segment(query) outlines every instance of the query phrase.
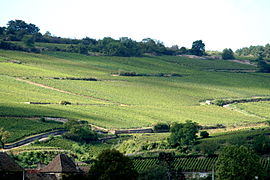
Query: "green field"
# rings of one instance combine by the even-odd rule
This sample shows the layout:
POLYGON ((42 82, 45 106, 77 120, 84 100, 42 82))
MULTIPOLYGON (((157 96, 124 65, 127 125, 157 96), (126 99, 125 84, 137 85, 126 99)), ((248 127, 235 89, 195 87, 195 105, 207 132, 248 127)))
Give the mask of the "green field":
POLYGON ((254 102, 250 103, 243 103, 237 104, 237 107, 246 111, 250 113, 258 116, 263 117, 269 120, 270 120, 270 103, 268 102, 254 102))
MULTIPOLYGON (((265 121, 265 117, 253 116, 213 105, 203 105, 199 103, 209 99, 236 98, 249 98, 253 96, 269 96, 270 80, 269 75, 260 73, 234 73, 233 70, 257 70, 253 66, 221 60, 200 60, 174 56, 146 57, 129 57, 87 56, 78 54, 59 52, 47 52, 40 54, 0 50, 0 109, 0 116, 40 116, 63 117, 73 119, 86 120, 93 124, 112 129, 145 127, 157 122, 183 122, 187 120, 195 121, 202 125, 213 125, 217 124, 232 125, 240 125, 265 121), (132 72, 149 75, 162 73, 169 74, 176 73, 183 76, 179 77, 139 76, 134 77, 124 76, 111 76, 119 72, 132 72), (99 81, 65 80, 51 79, 55 77, 95 78, 99 81), (43 102, 52 104, 41 105, 25 104, 25 102, 43 102), (63 100, 73 103, 66 106, 57 104, 63 100), (215 70, 225 70, 228 72, 215 72, 215 70), (14 60, 19 61, 21 64, 13 63, 14 60)), ((265 112, 269 104, 261 109, 262 116, 269 116, 265 112)))
POLYGON ((22 118, 24 119, 14 118, 6 118, 0 117, 0 121, 1 127, 4 127, 4 129, 10 132, 10 136, 7 142, 13 142, 20 139, 34 134, 43 132, 58 128, 63 128, 63 127, 62 123, 60 123, 52 121, 42 122, 38 119, 30 119, 22 118))

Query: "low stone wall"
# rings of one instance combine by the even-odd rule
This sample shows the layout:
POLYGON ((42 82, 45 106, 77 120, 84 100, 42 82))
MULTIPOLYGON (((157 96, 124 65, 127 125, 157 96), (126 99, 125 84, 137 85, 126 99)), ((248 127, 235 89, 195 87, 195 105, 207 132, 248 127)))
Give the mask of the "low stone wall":
POLYGON ((111 131, 112 133, 117 134, 126 134, 141 133, 153 133, 153 129, 151 128, 148 128, 144 129, 133 129, 121 130, 117 130, 111 131))

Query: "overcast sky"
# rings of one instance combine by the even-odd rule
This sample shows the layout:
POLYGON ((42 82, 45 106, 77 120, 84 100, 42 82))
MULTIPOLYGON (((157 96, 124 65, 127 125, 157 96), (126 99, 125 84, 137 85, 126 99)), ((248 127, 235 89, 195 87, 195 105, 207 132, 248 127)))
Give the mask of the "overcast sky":
POLYGON ((78 38, 89 37, 97 39, 101 39, 104 37, 112 37, 116 39, 120 37, 129 37, 138 41, 148 37, 162 41, 167 46, 175 45, 182 46, 191 47, 193 41, 202 39, 206 46, 206 50, 221 50, 225 48, 231 48, 234 50, 245 46, 256 45, 264 45, 270 42, 270 0, 0 0, 0 26, 5 26, 9 20, 20 19, 36 25, 41 29, 41 33, 49 31, 54 35, 63 37, 78 38))

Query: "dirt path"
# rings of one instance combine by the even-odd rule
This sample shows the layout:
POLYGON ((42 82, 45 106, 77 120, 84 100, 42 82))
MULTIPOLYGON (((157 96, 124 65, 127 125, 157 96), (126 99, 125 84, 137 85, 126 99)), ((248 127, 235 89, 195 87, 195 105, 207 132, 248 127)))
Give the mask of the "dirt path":
POLYGON ((114 102, 110 100, 102 98, 98 98, 93 96, 85 95, 77 93, 75 93, 71 92, 56 88, 52 87, 42 84, 34 82, 20 78, 16 78, 16 80, 27 83, 33 85, 44 88, 52 90, 63 93, 68 94, 79 96, 92 99, 100 101, 107 102, 121 106, 130 106, 127 104, 120 103, 118 102, 114 102))

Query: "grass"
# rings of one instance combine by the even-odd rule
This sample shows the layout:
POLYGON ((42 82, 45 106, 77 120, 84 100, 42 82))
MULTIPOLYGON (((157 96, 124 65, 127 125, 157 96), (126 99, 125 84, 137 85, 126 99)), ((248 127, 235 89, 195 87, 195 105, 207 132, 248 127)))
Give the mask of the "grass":
POLYGON ((270 102, 254 102, 250 103, 243 103, 237 104, 237 107, 252 114, 263 117, 269 120, 270 120, 270 110, 269 112, 270 106, 270 102))
POLYGON ((254 123, 265 121, 265 118, 252 116, 216 106, 208 105, 203 106, 199 103, 208 99, 239 98, 248 98, 254 96, 269 96, 270 83, 268 74, 221 72, 208 71, 222 69, 228 70, 239 69, 256 70, 253 66, 220 60, 201 60, 170 56, 152 57, 129 57, 86 56, 78 54, 59 52, 47 52, 40 54, 0 50, 0 87, 1 91, 0 98, 0 115, 37 116, 51 116, 85 120, 93 124, 112 129, 150 126, 157 122, 183 122, 187 120, 195 121, 203 125, 213 125, 218 124, 233 125, 254 123), (184 76, 181 77, 160 77, 144 76, 140 77, 110 76, 121 71, 141 74, 176 73, 184 76), (29 81, 70 92, 71 94, 64 93, 16 80, 17 77, 25 78, 29 81), (97 78, 97 81, 52 80, 48 77, 66 77, 97 78), (55 104, 43 105, 29 105, 22 102, 47 102, 55 104), (65 106, 56 104, 63 100, 74 104, 65 106), (11 60, 18 60, 23 64, 16 64, 7 62, 11 60), (76 105, 76 103, 83 104, 85 105, 76 105))
POLYGON ((104 150, 106 149, 110 149, 114 143, 114 141, 110 141, 103 143, 98 143, 98 142, 90 144, 80 144, 71 140, 65 139, 61 137, 55 137, 55 138, 44 141, 37 143, 32 144, 21 148, 20 149, 19 151, 23 152, 25 151, 40 150, 38 151, 46 150, 49 148, 57 150, 62 149, 62 150, 71 151, 71 152, 80 154, 87 153, 88 156, 91 157, 95 157, 104 150), (80 152, 80 147, 79 150, 74 147, 74 145, 82 145, 85 151, 86 150, 88 151, 86 152, 80 152))
POLYGON ((0 117, 0 127, 3 127, 5 130, 10 132, 10 136, 7 140, 8 143, 16 141, 24 137, 29 136, 34 134, 39 133, 58 128, 62 128, 64 126, 60 123, 50 121, 46 122, 41 122, 41 121, 37 119, 33 119, 9 118, 0 117))

